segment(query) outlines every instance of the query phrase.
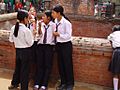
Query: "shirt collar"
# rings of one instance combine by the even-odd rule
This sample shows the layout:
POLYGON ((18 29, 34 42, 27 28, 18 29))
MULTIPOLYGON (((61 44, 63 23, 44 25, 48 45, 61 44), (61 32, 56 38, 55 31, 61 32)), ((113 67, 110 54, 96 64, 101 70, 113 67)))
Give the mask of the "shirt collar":
POLYGON ((21 23, 18 24, 21 26, 25 26, 25 24, 21 23))
POLYGON ((44 26, 47 26, 50 25, 48 26, 52 25, 53 22, 51 21, 46 25, 47 24, 43 23, 44 26))
POLYGON ((55 23, 60 24, 58 23, 63 23, 64 22, 64 18, 63 15, 60 21, 57 20, 59 19, 55 19, 55 23))

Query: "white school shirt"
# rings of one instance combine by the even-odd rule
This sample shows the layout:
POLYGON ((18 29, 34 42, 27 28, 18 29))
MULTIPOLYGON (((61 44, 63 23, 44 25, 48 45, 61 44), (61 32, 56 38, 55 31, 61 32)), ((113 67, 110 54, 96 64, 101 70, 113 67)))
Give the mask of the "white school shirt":
POLYGON ((71 37, 72 37, 72 24, 67 20, 63 16, 62 19, 58 22, 58 20, 57 19, 55 19, 55 23, 58 25, 59 24, 59 26, 58 26, 58 31, 57 31, 61 35, 56 37, 56 40, 57 42, 64 43, 65 42, 71 41, 71 37), (60 23, 60 24, 59 24, 60 23))
MULTIPOLYGON (((33 33, 34 29, 33 25, 32 24, 31 22, 29 28, 32 33, 33 33)), ((38 41, 36 35, 33 35, 34 39, 34 41, 38 41)))
POLYGON ((112 43, 113 48, 120 47, 120 31, 116 31, 112 33, 107 37, 108 39, 108 41, 109 39, 112 43))
POLYGON ((27 48, 32 46, 34 41, 33 38, 32 32, 28 29, 30 28, 27 28, 24 24, 20 23, 19 22, 19 27, 18 36, 16 37, 14 36, 14 32, 15 24, 11 29, 10 36, 9 37, 9 41, 14 43, 16 49, 17 48, 27 48))
MULTIPOLYGON (((39 39, 38 28, 39 30, 39 22, 42 22, 37 20, 36 25, 36 32, 37 32, 35 36, 34 37, 34 41, 38 41, 39 39)), ((29 27, 33 34, 34 26, 33 28, 32 23, 30 23, 30 27, 29 27)))
POLYGON ((48 25, 45 25, 42 21, 41 26, 41 30, 42 34, 40 36, 40 40, 39 38, 38 44, 43 44, 43 42, 45 30, 44 26, 47 28, 48 27, 47 32, 47 37, 46 41, 47 39, 46 44, 53 45, 55 45, 55 41, 54 43, 55 38, 53 34, 53 33, 56 29, 56 24, 54 22, 50 21, 48 25), (49 28, 48 26, 49 25, 49 28))

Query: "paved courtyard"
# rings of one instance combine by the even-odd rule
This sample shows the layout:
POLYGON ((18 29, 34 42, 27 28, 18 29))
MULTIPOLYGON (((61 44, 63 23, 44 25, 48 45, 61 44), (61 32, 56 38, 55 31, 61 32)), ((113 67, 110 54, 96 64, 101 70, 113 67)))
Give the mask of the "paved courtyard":
MULTIPOLYGON (((14 71, 9 71, 0 69, 0 90, 8 90, 8 87, 10 84, 12 76, 12 72, 14 71)), ((96 85, 92 84, 83 83, 79 82, 75 82, 75 85, 74 90, 113 90, 113 89, 106 87, 96 85)), ((55 88, 56 84, 51 82, 50 81, 49 89, 47 90, 55 90, 55 88)), ((30 86, 29 89, 29 90, 33 90, 31 85, 28 86, 30 86)), ((19 88, 18 90, 20 90, 19 88)))

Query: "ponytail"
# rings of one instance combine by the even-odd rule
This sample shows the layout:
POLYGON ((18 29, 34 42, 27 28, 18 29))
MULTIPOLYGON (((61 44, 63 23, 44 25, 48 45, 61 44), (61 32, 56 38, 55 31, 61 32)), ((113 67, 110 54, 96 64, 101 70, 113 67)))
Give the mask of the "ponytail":
POLYGON ((19 22, 16 22, 15 28, 14 31, 14 36, 17 37, 18 35, 19 26, 19 22))
POLYGON ((18 36, 19 26, 19 22, 24 21, 24 18, 28 18, 28 11, 24 10, 18 10, 17 17, 17 21, 15 26, 14 33, 13 33, 16 38, 18 36))
POLYGON ((66 14, 62 13, 62 16, 67 20, 70 22, 71 22, 69 18, 64 15, 66 14))

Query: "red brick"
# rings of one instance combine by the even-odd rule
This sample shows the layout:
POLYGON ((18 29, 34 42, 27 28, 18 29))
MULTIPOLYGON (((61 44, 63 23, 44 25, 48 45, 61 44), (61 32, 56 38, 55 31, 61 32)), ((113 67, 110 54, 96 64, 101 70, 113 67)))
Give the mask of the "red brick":
POLYGON ((101 55, 99 56, 103 55, 103 51, 93 51, 93 55, 101 55))
POLYGON ((104 56, 111 56, 112 54, 112 52, 104 52, 104 56))

